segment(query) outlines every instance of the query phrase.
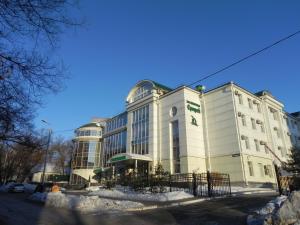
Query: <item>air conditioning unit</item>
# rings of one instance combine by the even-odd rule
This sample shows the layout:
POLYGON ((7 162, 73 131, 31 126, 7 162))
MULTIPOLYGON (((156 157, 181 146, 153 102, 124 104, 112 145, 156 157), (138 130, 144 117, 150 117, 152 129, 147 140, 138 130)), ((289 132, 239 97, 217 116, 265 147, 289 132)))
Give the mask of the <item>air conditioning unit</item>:
POLYGON ((240 112, 238 112, 238 116, 241 117, 242 115, 242 113, 240 112))
POLYGON ((266 143, 264 141, 260 141, 261 146, 262 145, 265 145, 266 143))
POLYGON ((242 135, 241 136, 241 140, 245 140, 246 138, 246 136, 242 135))

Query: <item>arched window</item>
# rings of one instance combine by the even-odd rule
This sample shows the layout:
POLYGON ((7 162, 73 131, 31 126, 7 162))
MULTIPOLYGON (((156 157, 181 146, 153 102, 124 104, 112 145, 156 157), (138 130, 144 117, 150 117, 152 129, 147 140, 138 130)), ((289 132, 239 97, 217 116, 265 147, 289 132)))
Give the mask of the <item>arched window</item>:
POLYGON ((151 94, 151 89, 152 91, 153 86, 150 82, 146 82, 144 83, 136 89, 132 96, 130 100, 130 102, 134 102, 151 94))

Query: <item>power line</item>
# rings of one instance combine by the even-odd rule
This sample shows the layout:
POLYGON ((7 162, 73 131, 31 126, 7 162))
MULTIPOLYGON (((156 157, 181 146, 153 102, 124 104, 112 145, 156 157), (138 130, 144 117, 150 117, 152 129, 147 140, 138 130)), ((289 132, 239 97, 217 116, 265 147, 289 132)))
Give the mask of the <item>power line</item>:
POLYGON ((188 86, 189 87, 193 85, 209 78, 234 66, 252 57, 261 53, 262 52, 267 50, 284 41, 285 41, 290 38, 300 33, 300 30, 297 31, 273 43, 251 54, 241 59, 240 59, 233 63, 218 70, 208 75, 207 75, 200 79, 186 86, 188 86))

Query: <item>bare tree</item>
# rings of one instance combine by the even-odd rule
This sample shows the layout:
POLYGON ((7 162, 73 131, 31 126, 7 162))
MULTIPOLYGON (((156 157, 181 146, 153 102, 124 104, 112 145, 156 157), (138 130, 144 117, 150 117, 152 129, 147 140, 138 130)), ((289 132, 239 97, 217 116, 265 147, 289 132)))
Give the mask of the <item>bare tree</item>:
POLYGON ((52 160, 51 160, 54 164, 56 168, 62 175, 66 175, 66 168, 69 168, 70 164, 73 147, 73 144, 71 140, 66 140, 62 137, 58 137, 51 143, 50 153, 52 156, 52 160))
POLYGON ((55 50, 58 46, 60 35, 68 28, 83 24, 70 17, 70 10, 76 10, 76 2, 65 0, 0 0, 0 106, 0 143, 6 142, 25 143, 28 135, 30 136, 33 128, 32 121, 36 107, 42 103, 42 95, 55 92, 61 90, 66 71, 62 62, 53 56, 55 50))

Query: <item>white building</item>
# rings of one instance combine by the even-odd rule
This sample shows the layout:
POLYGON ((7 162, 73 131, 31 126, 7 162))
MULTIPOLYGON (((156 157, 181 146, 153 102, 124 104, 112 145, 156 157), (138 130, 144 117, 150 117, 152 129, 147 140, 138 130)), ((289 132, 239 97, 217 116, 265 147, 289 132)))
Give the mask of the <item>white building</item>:
POLYGON ((103 137, 103 142, 101 167, 112 168, 116 174, 126 174, 135 170, 139 173, 153 173, 157 164, 162 164, 165 170, 175 173, 184 173, 212 171, 217 172, 229 173, 233 182, 252 185, 275 183, 274 168, 273 163, 280 164, 280 161, 285 161, 292 146, 300 145, 300 126, 299 113, 289 114, 283 110, 283 104, 274 98, 269 92, 265 91, 254 94, 231 82, 203 93, 184 86, 179 87, 173 90, 165 86, 149 80, 144 80, 139 82, 132 88, 127 97, 125 112, 106 121, 103 137))

